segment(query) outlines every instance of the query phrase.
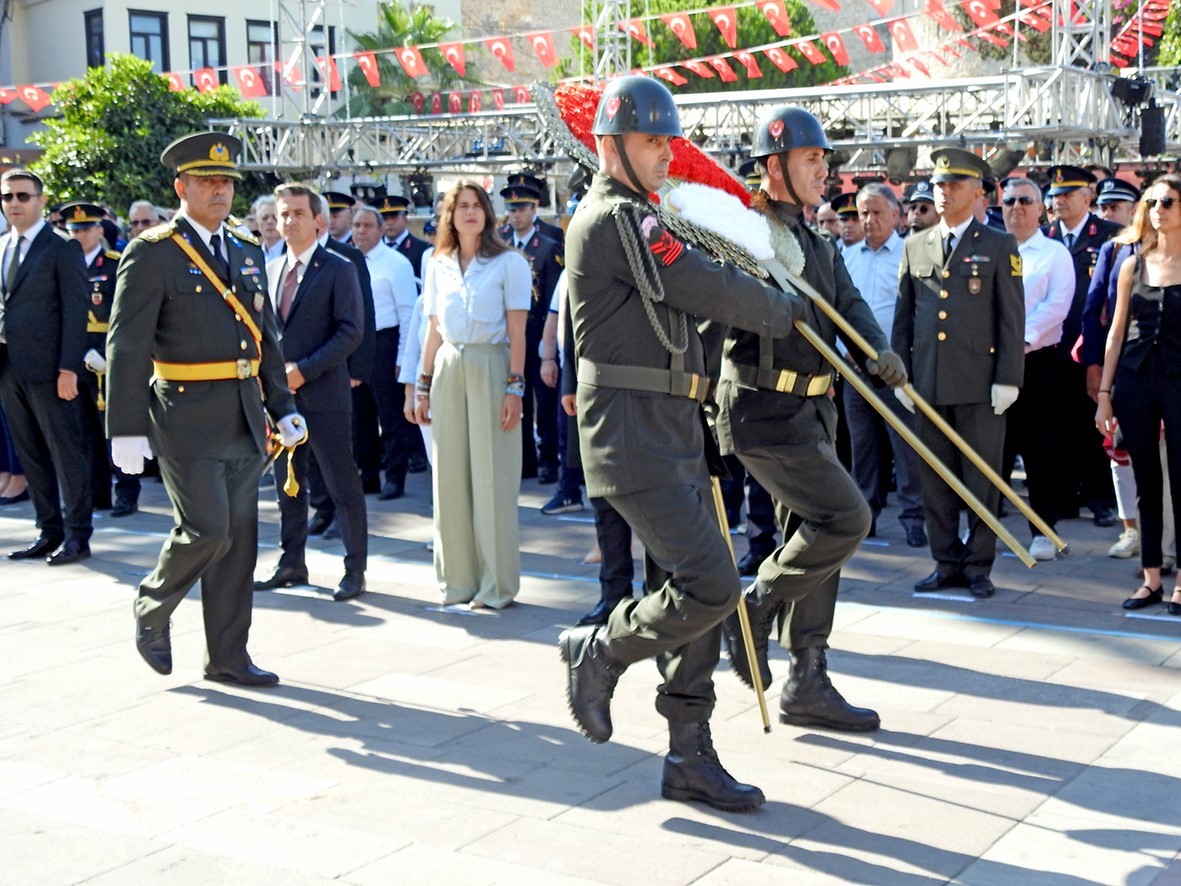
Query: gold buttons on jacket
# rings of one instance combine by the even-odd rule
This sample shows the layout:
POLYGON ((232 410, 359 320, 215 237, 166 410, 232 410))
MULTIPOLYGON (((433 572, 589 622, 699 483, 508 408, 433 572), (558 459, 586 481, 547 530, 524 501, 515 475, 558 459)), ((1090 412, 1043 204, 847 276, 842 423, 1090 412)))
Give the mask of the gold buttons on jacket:
POLYGON ((184 393, 185 391, 185 387, 181 384, 178 388, 178 392, 180 393, 184 393))
POLYGON ((246 341, 242 341, 241 343, 240 341, 240 348, 241 350, 245 350, 247 349, 247 345, 246 341))
POLYGON ((949 269, 944 269, 942 272, 942 277, 946 279, 950 277, 951 273, 949 269))
POLYGON ((946 332, 940 331, 937 337, 940 342, 946 340, 947 336, 946 332))
POLYGON ((198 293, 202 292, 202 287, 199 283, 195 288, 195 291, 198 293))
POLYGON ((946 311, 940 311, 938 314, 938 318, 941 320, 946 320, 948 315, 946 311))
POLYGON ((945 290, 941 290, 939 294, 939 299, 946 299, 949 297, 949 293, 945 290))

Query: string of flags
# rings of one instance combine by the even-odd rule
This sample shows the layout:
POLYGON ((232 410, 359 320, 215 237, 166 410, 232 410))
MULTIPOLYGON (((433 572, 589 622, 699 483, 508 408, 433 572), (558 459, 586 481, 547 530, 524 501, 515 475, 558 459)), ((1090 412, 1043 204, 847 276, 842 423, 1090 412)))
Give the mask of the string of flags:
MULTIPOLYGON (((869 53, 885 53, 881 30, 888 32, 895 48, 896 61, 834 81, 833 86, 867 81, 882 82, 913 75, 906 65, 930 77, 929 62, 948 64, 945 56, 959 57, 959 49, 977 50, 970 38, 1005 47, 1011 39, 1025 39, 1013 26, 1014 21, 1042 33, 1053 25, 1053 0, 1017 0, 1016 12, 1002 18, 999 0, 959 0, 950 5, 961 7, 976 28, 967 32, 942 0, 922 0, 920 8, 911 13, 890 17, 897 0, 865 0, 881 18, 843 29, 793 38, 784 0, 742 0, 731 5, 632 18, 616 24, 643 46, 653 46, 651 27, 657 22, 669 29, 686 49, 698 48, 696 17, 705 16, 717 30, 730 52, 639 68, 678 86, 690 82, 682 70, 704 79, 718 78, 722 83, 737 83, 738 75, 730 62, 738 63, 749 79, 761 78, 760 57, 785 73, 799 67, 799 58, 817 66, 831 59, 843 67, 850 63, 845 39, 859 39, 869 53), (781 40, 775 44, 737 49, 738 10, 753 7, 761 12, 781 40), (909 21, 923 15, 956 37, 935 48, 920 46, 909 21)), ((524 41, 545 68, 553 68, 559 62, 555 34, 571 33, 591 52, 595 47, 594 29, 586 24, 570 28, 317 56, 312 59, 322 85, 334 93, 343 89, 342 66, 352 62, 372 88, 382 86, 378 56, 391 56, 413 81, 431 75, 421 52, 436 48, 460 77, 465 76, 470 50, 481 47, 498 60, 507 74, 517 71, 513 43, 524 41)), ((221 85, 221 71, 228 71, 244 99, 262 98, 282 87, 298 92, 307 86, 299 55, 264 66, 248 64, 165 73, 172 91, 191 88, 210 93, 221 85)), ((532 99, 526 85, 498 85, 483 89, 409 94, 408 98, 418 115, 483 111, 486 92, 489 106, 500 111, 507 103, 529 103, 532 99)), ((1144 44, 1150 46, 1160 37, 1170 0, 1145 0, 1140 11, 1111 42, 1113 64, 1124 68, 1144 44)), ((19 100, 37 113, 52 103, 52 92, 58 84, 0 87, 0 106, 19 100)), ((811 0, 826 11, 840 11, 840 0, 811 0)), ((1077 22, 1082 16, 1072 3, 1068 14, 1077 22)))

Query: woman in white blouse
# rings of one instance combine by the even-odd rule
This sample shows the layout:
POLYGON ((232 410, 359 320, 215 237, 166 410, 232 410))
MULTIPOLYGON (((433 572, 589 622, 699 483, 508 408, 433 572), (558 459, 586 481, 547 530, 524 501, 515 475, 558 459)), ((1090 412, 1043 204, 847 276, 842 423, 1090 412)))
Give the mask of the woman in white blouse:
POLYGON ((532 279, 528 259, 498 238, 493 208, 486 192, 474 181, 460 181, 446 194, 434 252, 423 276, 424 313, 430 319, 416 391, 415 421, 433 425, 434 561, 444 605, 468 603, 472 609, 500 609, 510 604, 519 590, 520 568, 517 504, 522 455, 520 422, 524 392, 525 320, 531 301, 532 279))

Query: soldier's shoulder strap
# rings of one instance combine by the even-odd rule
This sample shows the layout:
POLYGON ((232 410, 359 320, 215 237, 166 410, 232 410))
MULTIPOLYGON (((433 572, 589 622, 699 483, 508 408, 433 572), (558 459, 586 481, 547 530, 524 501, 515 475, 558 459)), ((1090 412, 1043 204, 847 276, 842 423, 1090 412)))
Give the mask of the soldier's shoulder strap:
POLYGON ((112 249, 108 249, 103 252, 105 257, 116 261, 120 259, 122 254, 120 251, 112 249))
POLYGON ((140 235, 140 239, 154 243, 163 241, 169 239, 176 230, 176 220, 152 227, 140 235))
POLYGON ((226 223, 232 235, 243 241, 251 244, 255 246, 261 246, 261 241, 253 235, 242 220, 232 215, 227 217, 226 223))

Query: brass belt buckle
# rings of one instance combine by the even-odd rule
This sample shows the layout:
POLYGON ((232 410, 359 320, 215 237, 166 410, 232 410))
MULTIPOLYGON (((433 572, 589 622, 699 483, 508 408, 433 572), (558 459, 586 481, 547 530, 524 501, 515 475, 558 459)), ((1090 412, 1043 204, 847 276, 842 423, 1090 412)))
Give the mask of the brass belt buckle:
POLYGON ((237 369, 237 375, 238 379, 246 379, 251 377, 251 370, 250 361, 246 359, 240 359, 236 361, 237 369))
POLYGON ((690 374, 690 386, 688 396, 691 399, 698 400, 698 388, 700 381, 700 377, 697 373, 690 374))
POLYGON ((798 375, 795 371, 789 370, 781 370, 776 386, 777 392, 784 393, 794 393, 794 390, 798 375))
POLYGON ((806 395, 810 397, 819 396, 826 393, 831 384, 831 374, 821 375, 813 376, 810 380, 807 387, 806 395))

